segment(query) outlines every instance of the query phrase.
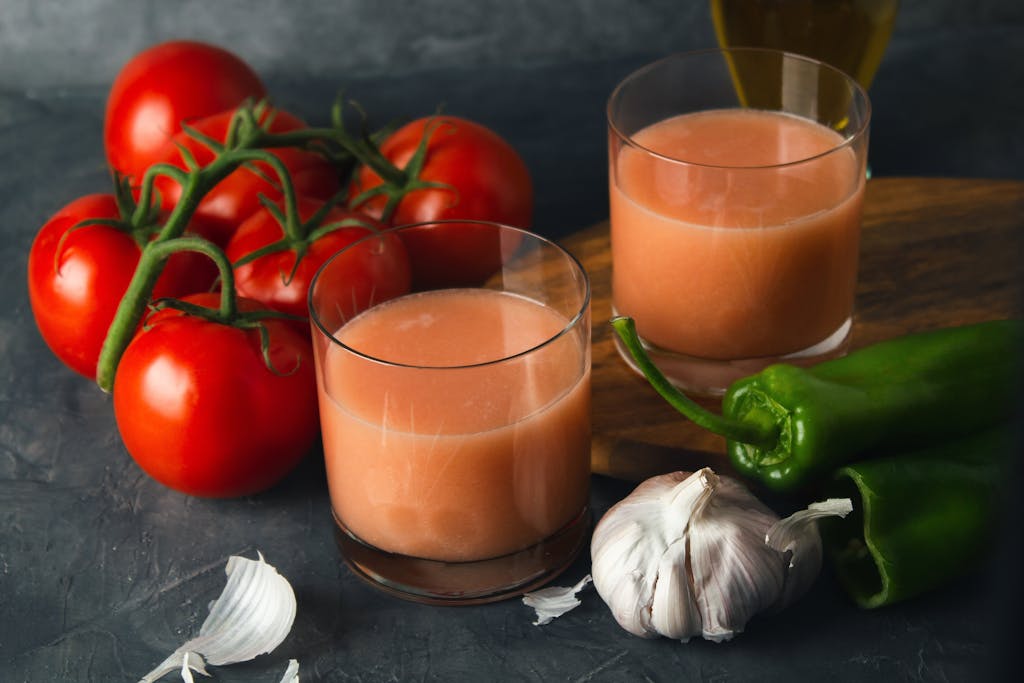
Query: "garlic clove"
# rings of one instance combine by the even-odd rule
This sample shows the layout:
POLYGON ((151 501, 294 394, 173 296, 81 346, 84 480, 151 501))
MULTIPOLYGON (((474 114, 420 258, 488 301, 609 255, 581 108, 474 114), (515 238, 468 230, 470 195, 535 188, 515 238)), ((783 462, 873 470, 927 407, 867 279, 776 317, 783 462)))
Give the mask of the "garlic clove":
POLYGON ((257 561, 238 556, 231 556, 226 564, 227 583, 220 596, 210 604, 210 612, 200 629, 199 636, 186 642, 153 670, 141 679, 139 683, 152 683, 168 673, 182 668, 183 680, 190 681, 189 668, 207 676, 203 663, 221 665, 247 661, 276 648, 289 633, 296 614, 296 599, 290 584, 259 553, 257 561))
MULTIPOLYGON (((595 527, 591 542, 592 573, 595 587, 611 610, 614 618, 627 631, 641 637, 652 638, 660 635, 652 617, 656 586, 663 555, 673 542, 683 539, 688 521, 688 512, 704 489, 698 478, 690 478, 687 473, 677 472, 651 478, 641 484, 628 496, 610 508, 595 527)), ((658 619, 669 620, 670 616, 665 614, 658 619)), ((659 603, 668 604, 663 598, 659 603)))
POLYGON ((705 477, 707 492, 706 503, 694 513, 689 530, 691 554, 690 563, 695 596, 703 621, 702 637, 717 642, 729 640, 742 630, 752 617, 774 603, 782 589, 785 579, 784 568, 775 551, 764 544, 764 532, 778 517, 739 483, 732 479, 716 476, 711 470, 705 477))
POLYGON ((575 585, 568 587, 554 586, 527 593, 523 597, 523 603, 535 609, 537 618, 532 625, 541 626, 550 623, 553 619, 561 616, 579 606, 581 602, 575 595, 593 580, 589 573, 575 585))
POLYGON ((684 559, 688 552, 686 539, 679 539, 669 546, 661 557, 651 607, 651 626, 656 633, 662 636, 686 642, 692 637, 701 634, 703 621, 691 585, 691 579, 684 559))

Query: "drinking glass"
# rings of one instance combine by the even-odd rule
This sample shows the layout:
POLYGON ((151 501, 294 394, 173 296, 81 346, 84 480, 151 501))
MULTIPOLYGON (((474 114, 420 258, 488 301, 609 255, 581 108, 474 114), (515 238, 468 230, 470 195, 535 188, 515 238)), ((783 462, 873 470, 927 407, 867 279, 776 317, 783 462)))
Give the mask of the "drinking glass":
MULTIPOLYGON (((732 381, 778 361, 811 363, 846 352, 852 323, 870 114, 867 93, 853 78, 820 61, 775 50, 738 48, 676 54, 637 70, 616 87, 608 103, 613 312, 632 317, 651 358, 676 385, 701 395, 721 395, 732 381)), ((620 344, 620 354, 633 365, 629 352, 620 344)))
POLYGON ((318 271, 309 295, 325 461, 330 496, 342 557, 355 574, 394 595, 422 602, 451 604, 487 602, 520 594, 552 579, 573 560, 585 543, 589 523, 588 498, 590 467, 590 293, 588 277, 576 259, 556 244, 522 229, 482 222, 438 222, 405 226, 367 237, 336 254, 318 271), (465 242, 477 245, 473 268, 430 275, 431 260, 448 239, 465 242), (413 287, 367 288, 364 274, 394 272, 406 254, 413 287))

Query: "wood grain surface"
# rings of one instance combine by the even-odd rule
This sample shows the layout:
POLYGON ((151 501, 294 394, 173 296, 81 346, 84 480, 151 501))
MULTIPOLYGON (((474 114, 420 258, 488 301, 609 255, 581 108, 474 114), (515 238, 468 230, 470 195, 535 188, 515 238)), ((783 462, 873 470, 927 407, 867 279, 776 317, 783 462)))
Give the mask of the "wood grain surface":
MULTIPOLYGON (((875 178, 867 186, 852 348, 909 332, 1020 315, 1024 232, 1024 182, 920 178, 875 178)), ((607 221, 568 237, 562 244, 581 260, 591 278, 593 333, 593 432, 592 469, 597 473, 635 481, 660 473, 709 465, 725 474, 731 470, 724 455, 724 440, 695 427, 666 404, 643 379, 628 368, 617 353, 612 338, 610 292, 611 262, 607 221)), ((701 402, 718 411, 721 403, 711 399, 701 402)))

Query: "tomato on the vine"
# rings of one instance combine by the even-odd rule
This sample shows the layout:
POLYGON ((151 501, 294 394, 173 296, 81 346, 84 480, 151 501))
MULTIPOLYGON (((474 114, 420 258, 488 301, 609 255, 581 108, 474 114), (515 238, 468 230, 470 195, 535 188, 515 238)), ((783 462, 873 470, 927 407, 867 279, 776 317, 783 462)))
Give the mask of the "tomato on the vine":
MULTIPOLYGON (((346 224, 320 235, 314 235, 315 239, 301 239, 277 251, 265 254, 234 268, 236 288, 239 294, 258 301, 272 308, 300 317, 307 317, 307 293, 313 277, 328 258, 359 239, 384 229, 379 222, 362 214, 334 206, 325 215, 319 225, 346 224)), ((365 243, 376 258, 348 258, 345 262, 344 274, 352 291, 359 294, 351 302, 358 311, 368 308, 370 304, 396 297, 409 292, 410 280, 409 265, 403 244, 395 235, 386 235, 381 242, 365 243)), ((263 207, 244 221, 226 247, 226 255, 233 264, 248 255, 286 238, 283 227, 267 208, 263 207)), ((322 202, 300 198, 296 204, 301 221, 309 221, 322 206, 322 202)))
POLYGON ((157 160, 159 152, 170 136, 181 129, 181 122, 211 115, 235 107, 246 99, 259 100, 266 98, 266 89, 256 72, 238 56, 219 47, 199 42, 178 40, 155 45, 136 55, 123 66, 113 82, 106 105, 104 125, 104 143, 108 161, 113 168, 137 181, 149 166, 157 160))
MULTIPOLYGON (((410 190, 399 202, 389 221, 394 225, 453 219, 488 221, 524 228, 531 224, 534 198, 531 178, 525 163, 510 143, 488 128, 465 119, 448 116, 417 118, 388 137, 380 147, 381 153, 398 168, 406 168, 424 137, 428 135, 425 160, 417 179, 436 186, 410 190)), ((495 231, 468 224, 448 223, 405 235, 403 239, 414 256, 414 278, 418 284, 429 286, 475 283, 495 271, 509 246, 496 244, 495 231)), ((382 184, 381 178, 367 166, 361 166, 354 179, 350 196, 354 199, 360 194, 382 184)), ((376 195, 356 208, 379 217, 385 209, 386 198, 376 195)))
MULTIPOLYGON (((261 207, 259 194, 275 202, 282 197, 279 177, 267 163, 256 161, 239 167, 210 190, 200 201, 195 214, 214 230, 213 241, 224 246, 241 223, 261 207)), ((340 189, 339 175, 334 166, 321 155, 293 147, 283 147, 267 151, 281 160, 288 172, 296 192, 300 195, 327 200, 340 189)), ((215 152, 182 130, 164 146, 157 159, 182 169, 186 168, 179 146, 187 149, 202 167, 215 159, 215 152)), ((209 138, 224 142, 235 111, 231 110, 193 121, 188 126, 209 138)), ((258 120, 264 124, 270 116, 268 130, 272 133, 284 133, 307 127, 301 119, 285 111, 268 109, 263 112, 258 120)), ((159 192, 164 209, 171 210, 182 195, 181 185, 170 177, 161 174, 153 184, 159 192)))
MULTIPOLYGON (((208 497, 236 497, 266 490, 293 469, 314 445, 319 429, 314 363, 310 341, 281 319, 264 319, 269 364, 265 361, 259 329, 243 329, 166 308, 153 315, 129 345, 119 363, 113 390, 114 413, 121 437, 130 455, 146 473, 167 486, 187 494, 208 497)), ((189 296, 183 300, 210 308, 218 308, 218 294, 189 296)), ((250 311, 262 308, 258 303, 239 298, 239 310, 250 311)))
MULTIPOLYGON (((81 221, 91 219, 121 220, 116 198, 109 194, 93 194, 76 199, 64 207, 48 220, 36 235, 28 257, 28 292, 34 317, 41 334, 53 353, 70 368, 91 379, 95 378, 98 357, 109 326, 139 262, 142 249, 133 236, 126 231, 107 225, 77 226, 81 221)), ((216 277, 216 266, 201 254, 183 252, 172 256, 167 262, 153 292, 154 297, 180 296, 209 289, 216 277)))

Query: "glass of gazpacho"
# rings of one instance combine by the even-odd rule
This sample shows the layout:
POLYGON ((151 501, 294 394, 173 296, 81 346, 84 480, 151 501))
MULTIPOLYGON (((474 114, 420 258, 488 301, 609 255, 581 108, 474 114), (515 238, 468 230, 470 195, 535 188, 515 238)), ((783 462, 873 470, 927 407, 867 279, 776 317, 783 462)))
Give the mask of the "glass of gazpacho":
POLYGON ((398 596, 429 603, 480 603, 517 595, 547 582, 568 566, 586 542, 589 524, 590 432, 590 293, 588 277, 575 258, 556 244, 524 230, 491 223, 459 221, 409 225, 369 236, 336 254, 317 274, 309 293, 326 473, 342 556, 355 574, 398 596), (451 257, 460 250, 467 256, 464 269, 451 257), (434 268, 441 258, 450 261, 445 269, 434 268))
MULTIPOLYGON (((775 50, 732 48, 676 54, 637 70, 616 87, 608 102, 612 295, 614 313, 632 317, 652 359, 673 383, 698 394, 720 395, 732 381, 774 362, 810 363, 844 353, 849 343, 855 294, 870 115, 869 97, 853 78, 817 60, 775 50)), ((620 353, 632 365, 630 355, 620 344, 620 353)))

